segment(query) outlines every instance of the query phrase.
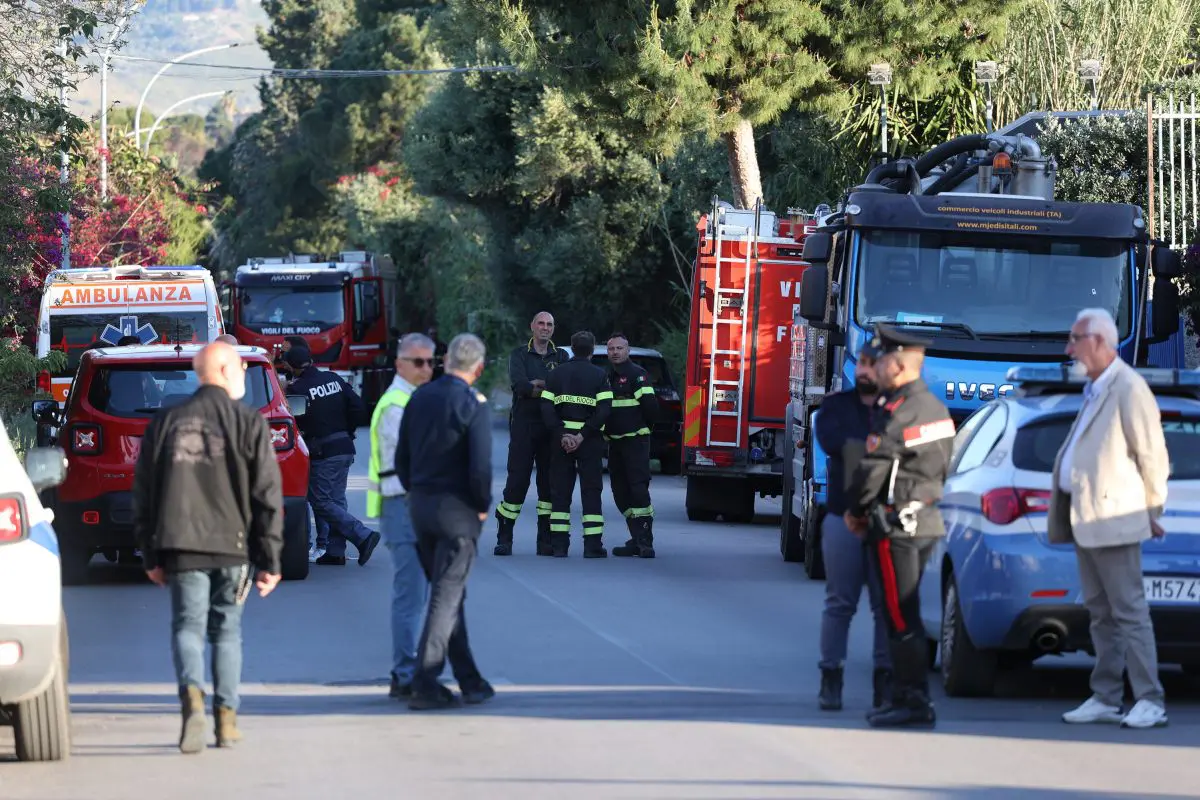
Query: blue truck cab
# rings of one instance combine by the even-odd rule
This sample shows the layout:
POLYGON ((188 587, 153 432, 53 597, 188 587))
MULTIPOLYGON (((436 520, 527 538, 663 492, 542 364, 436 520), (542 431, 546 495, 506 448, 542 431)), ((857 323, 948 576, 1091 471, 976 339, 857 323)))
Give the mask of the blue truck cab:
POLYGON ((793 334, 793 366, 786 436, 794 459, 785 468, 780 544, 784 560, 803 561, 811 578, 823 577, 818 535, 827 485, 826 458, 812 433, 823 395, 852 385, 857 356, 876 322, 896 324, 931 341, 922 376, 959 423, 984 403, 1015 391, 1005 377, 1012 368, 1063 363, 1069 329, 1082 308, 1106 308, 1118 323, 1121 357, 1133 364, 1178 368, 1184 367, 1178 291, 1169 279, 1180 274, 1179 255, 1150 241, 1141 209, 1135 205, 1060 202, 1053 199, 1055 166, 1028 137, 993 134, 959 137, 916 159, 905 159, 875 167, 805 241, 804 260, 813 265, 804 274, 793 334))

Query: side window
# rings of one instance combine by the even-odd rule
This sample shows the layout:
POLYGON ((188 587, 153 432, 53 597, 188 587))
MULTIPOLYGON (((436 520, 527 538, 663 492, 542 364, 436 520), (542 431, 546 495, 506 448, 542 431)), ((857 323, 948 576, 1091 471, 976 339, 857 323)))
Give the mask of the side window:
POLYGON ((972 438, 965 446, 953 469, 954 474, 964 472, 975 468, 982 464, 991 452, 996 443, 1001 439, 1006 429, 1008 414, 1007 409, 1002 405, 997 405, 994 410, 986 419, 981 422, 972 438))
POLYGON ((954 440, 951 460, 948 473, 953 474, 956 470, 957 463, 961 456, 965 447, 969 442, 980 425, 992 412, 995 408, 995 404, 989 404, 982 407, 969 416, 959 427, 954 440))
MULTIPOLYGON (((371 326, 380 318, 381 314, 379 291, 379 282, 375 280, 365 280, 355 284, 354 297, 355 301, 356 327, 359 331, 364 331, 371 326)), ((361 332, 355 338, 361 338, 361 332)))

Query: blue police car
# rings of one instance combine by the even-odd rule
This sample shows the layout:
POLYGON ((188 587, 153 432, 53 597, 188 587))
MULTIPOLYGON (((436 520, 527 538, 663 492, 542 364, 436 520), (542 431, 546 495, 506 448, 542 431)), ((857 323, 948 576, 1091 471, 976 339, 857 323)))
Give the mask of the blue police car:
MULTIPOLYGON (((1090 651, 1089 621, 1082 597, 1073 545, 1051 545, 1047 539, 1047 515, 1055 458, 1082 403, 1082 380, 1072 379, 1064 366, 1015 368, 1008 381, 1019 385, 1018 392, 986 404, 964 421, 957 434, 942 503, 947 534, 934 551, 920 587, 923 615, 932 655, 939 655, 944 688, 950 696, 982 696, 992 692, 998 669, 1051 654, 1090 651)), ((1168 535, 1143 544, 1144 581, 1162 662, 1181 664, 1187 672, 1200 672, 1200 372, 1139 368, 1158 400, 1170 461, 1167 507, 1162 523, 1168 535)))

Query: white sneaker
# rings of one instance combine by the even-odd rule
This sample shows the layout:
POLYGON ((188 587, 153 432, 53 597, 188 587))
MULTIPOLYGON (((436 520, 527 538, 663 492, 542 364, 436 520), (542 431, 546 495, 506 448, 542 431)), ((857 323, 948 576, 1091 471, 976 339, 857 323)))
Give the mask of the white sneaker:
POLYGON ((326 549, 315 544, 310 547, 309 556, 309 562, 314 563, 326 554, 326 549))
POLYGON ((1097 723, 1112 724, 1120 724, 1122 720, 1122 715, 1119 707, 1109 705, 1092 696, 1077 708, 1062 715, 1063 722, 1071 724, 1093 724, 1097 723))
POLYGON ((1168 722, 1168 718, 1164 708, 1148 700, 1139 700, 1120 722, 1122 727, 1142 729, 1146 728, 1166 726, 1168 722))

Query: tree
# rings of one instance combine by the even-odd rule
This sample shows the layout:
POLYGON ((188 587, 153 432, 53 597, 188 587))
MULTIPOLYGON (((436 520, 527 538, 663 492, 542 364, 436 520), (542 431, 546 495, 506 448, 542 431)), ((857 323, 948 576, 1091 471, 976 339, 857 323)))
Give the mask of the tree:
POLYGON ((720 137, 725 144, 736 204, 746 207, 763 196, 754 131, 796 105, 826 111, 848 106, 851 87, 861 83, 867 63, 889 60, 910 92, 919 96, 934 92, 950 67, 984 53, 1003 33, 1005 14, 1017 3, 1005 0, 900 0, 863 4, 855 0, 685 0, 660 4, 610 0, 587 3, 564 3, 551 0, 461 0, 489 33, 520 66, 575 97, 587 97, 612 125, 620 125, 655 154, 670 155, 694 132, 720 137))

